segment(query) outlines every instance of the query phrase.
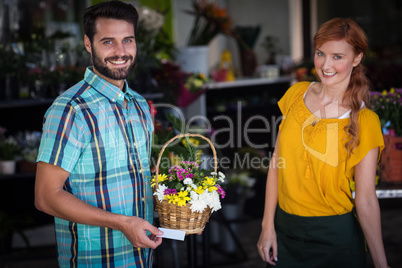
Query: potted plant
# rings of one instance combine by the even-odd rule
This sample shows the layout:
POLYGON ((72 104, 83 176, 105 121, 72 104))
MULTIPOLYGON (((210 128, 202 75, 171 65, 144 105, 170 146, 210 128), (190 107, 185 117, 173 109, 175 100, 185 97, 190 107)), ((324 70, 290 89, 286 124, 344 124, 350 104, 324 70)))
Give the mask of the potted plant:
POLYGON ((380 168, 380 178, 381 182, 397 183, 402 184, 402 106, 402 88, 398 89, 392 88, 389 90, 384 90, 381 92, 371 92, 371 96, 373 109, 379 116, 384 136, 385 147, 382 153, 381 159, 379 164, 380 168))
POLYGON ((225 8, 218 7, 218 4, 205 0, 196 1, 192 0, 192 10, 185 10, 184 12, 195 17, 195 18, 186 47, 178 48, 175 57, 176 62, 180 65, 183 70, 187 72, 201 73, 208 77, 209 71, 208 57, 209 51, 208 45, 218 34, 222 34, 230 36, 232 35, 232 21, 225 8))
POLYGON ((209 44, 213 38, 214 38, 220 33, 228 35, 232 35, 232 20, 230 16, 227 12, 225 8, 221 8, 215 3, 209 2, 205 0, 199 1, 193 1, 192 3, 193 9, 184 11, 188 14, 194 15, 195 19, 190 35, 188 42, 188 46, 204 46, 209 44))
POLYGON ((5 174, 13 174, 15 173, 16 165, 16 159, 18 155, 19 151, 19 147, 16 139, 12 136, 7 136, 5 135, 6 129, 2 128, 0 128, 0 173, 5 174))

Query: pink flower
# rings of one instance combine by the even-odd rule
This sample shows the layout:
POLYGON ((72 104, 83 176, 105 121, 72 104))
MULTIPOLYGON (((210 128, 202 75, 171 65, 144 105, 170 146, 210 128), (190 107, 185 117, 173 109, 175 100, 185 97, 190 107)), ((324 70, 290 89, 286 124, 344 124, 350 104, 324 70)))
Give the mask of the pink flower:
POLYGON ((218 194, 220 194, 223 200, 225 198, 226 194, 226 193, 223 188, 219 185, 216 185, 218 194))

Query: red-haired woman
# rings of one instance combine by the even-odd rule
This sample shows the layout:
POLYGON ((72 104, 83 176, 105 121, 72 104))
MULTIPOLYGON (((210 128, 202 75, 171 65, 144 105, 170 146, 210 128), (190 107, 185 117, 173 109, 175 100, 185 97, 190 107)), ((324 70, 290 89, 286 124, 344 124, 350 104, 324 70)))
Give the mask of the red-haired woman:
POLYGON ((376 267, 388 267, 383 244, 381 230, 380 211, 375 189, 376 166, 384 145, 379 119, 375 113, 369 109, 369 85, 361 61, 368 46, 365 33, 353 20, 346 18, 335 18, 323 24, 314 37, 314 63, 320 82, 299 82, 292 86, 278 103, 284 117, 280 126, 273 157, 267 179, 266 199, 261 233, 258 243, 259 255, 270 265, 278 267, 366 267, 366 241, 376 267), (351 183, 355 185, 355 198, 352 197, 351 183))

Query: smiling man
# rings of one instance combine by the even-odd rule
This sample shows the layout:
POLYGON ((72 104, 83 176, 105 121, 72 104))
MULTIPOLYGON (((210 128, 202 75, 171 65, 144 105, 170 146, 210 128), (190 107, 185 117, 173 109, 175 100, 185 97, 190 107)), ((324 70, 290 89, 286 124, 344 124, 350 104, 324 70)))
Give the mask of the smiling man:
POLYGON ((132 5, 117 1, 107 1, 88 8, 84 16, 85 46, 91 56, 93 66, 87 68, 84 78, 57 98, 45 114, 42 138, 38 158, 35 191, 35 204, 38 209, 55 217, 55 225, 59 263, 60 267, 152 267, 152 250, 161 244, 162 240, 158 235, 163 234, 152 224, 153 216, 153 199, 149 180, 150 174, 149 161, 153 124, 148 104, 145 99, 128 87, 126 79, 135 64, 136 48, 135 30, 138 19, 138 13, 132 5))

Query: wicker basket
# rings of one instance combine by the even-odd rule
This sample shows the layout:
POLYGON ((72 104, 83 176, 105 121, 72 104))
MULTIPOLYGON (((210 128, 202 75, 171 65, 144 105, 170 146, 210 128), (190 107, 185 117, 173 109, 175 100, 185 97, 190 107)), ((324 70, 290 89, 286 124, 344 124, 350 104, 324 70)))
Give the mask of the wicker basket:
MULTIPOLYGON (((155 209, 159 215, 160 226, 166 228, 179 230, 184 231, 188 234, 192 234, 199 233, 203 231, 211 213, 211 209, 208 207, 202 212, 192 212, 190 208, 190 204, 186 204, 186 206, 180 206, 169 203, 166 199, 161 202, 155 197, 155 209)), ((162 155, 166 147, 173 141, 180 138, 187 137, 198 137, 203 139, 207 141, 211 147, 213 152, 214 160, 214 171, 217 172, 217 160, 216 151, 211 141, 205 137, 199 134, 180 134, 174 137, 167 142, 162 148, 159 154, 157 163, 156 168, 155 180, 156 182, 154 191, 156 191, 158 187, 158 183, 159 167, 162 155)))

